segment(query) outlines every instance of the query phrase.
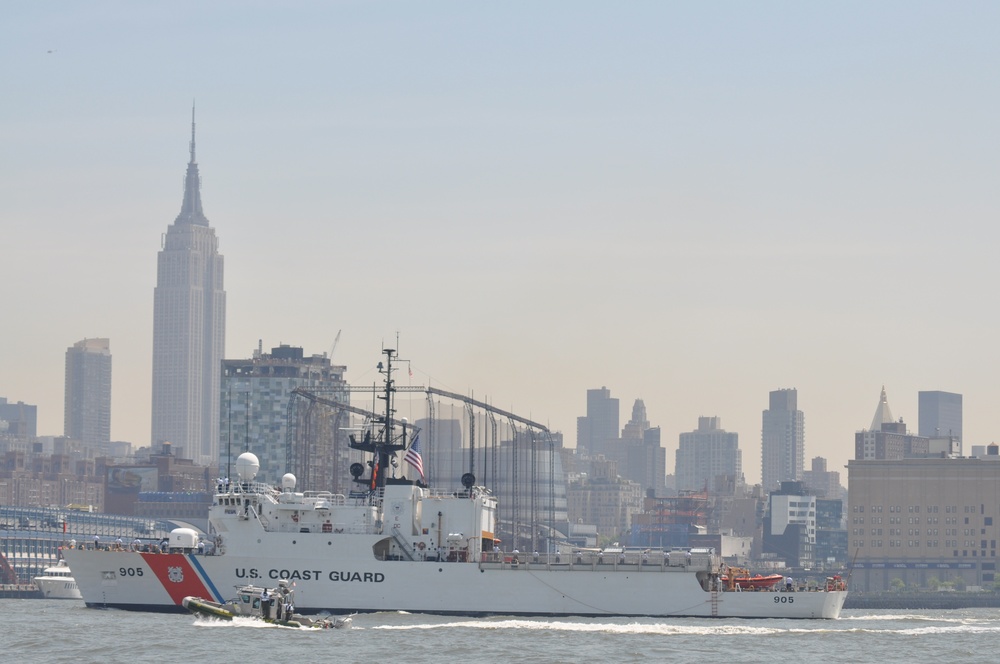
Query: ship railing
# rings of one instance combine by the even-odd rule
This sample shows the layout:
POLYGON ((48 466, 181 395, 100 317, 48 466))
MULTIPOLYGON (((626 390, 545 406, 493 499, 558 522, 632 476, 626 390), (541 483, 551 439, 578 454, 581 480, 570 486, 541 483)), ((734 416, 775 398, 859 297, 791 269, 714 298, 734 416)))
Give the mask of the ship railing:
POLYGON ((347 504, 347 496, 340 494, 336 494, 326 491, 309 491, 302 493, 305 500, 320 501, 325 500, 332 506, 343 506, 347 504))
POLYGON ((380 506, 384 497, 384 488, 380 488, 376 490, 357 490, 351 491, 345 499, 345 504, 350 503, 356 506, 361 505, 376 506, 380 506))
POLYGON ((260 482, 223 482, 218 485, 218 494, 230 495, 233 494, 240 495, 259 494, 272 495, 280 492, 276 488, 269 484, 260 482))
POLYGON ((477 486, 470 489, 465 489, 451 490, 444 488, 424 488, 425 496, 429 498, 472 498, 483 495, 493 495, 486 488, 477 486))
MULTIPOLYGON (((743 587, 737 584, 730 588, 727 583, 721 583, 718 589, 721 592, 740 592, 745 593, 749 592, 766 593, 809 593, 831 591, 838 588, 830 588, 819 584, 812 584, 808 583, 800 584, 796 584, 792 590, 788 590, 785 584, 781 583, 768 587, 761 587, 757 588, 749 587, 743 587)), ((839 588, 841 590, 846 590, 846 588, 839 588)))
POLYGON ((513 551, 494 551, 482 553, 480 564, 483 568, 499 568, 517 570, 543 569, 550 570, 616 572, 614 571, 643 572, 677 572, 686 571, 716 573, 719 568, 718 561, 710 556, 694 556, 690 559, 671 560, 661 552, 658 556, 651 553, 604 554, 592 552, 552 553, 551 554, 513 551))
POLYGON ((430 498, 454 497, 458 497, 459 495, 466 496, 468 495, 468 491, 463 489, 457 491, 439 487, 424 488, 425 495, 430 498))

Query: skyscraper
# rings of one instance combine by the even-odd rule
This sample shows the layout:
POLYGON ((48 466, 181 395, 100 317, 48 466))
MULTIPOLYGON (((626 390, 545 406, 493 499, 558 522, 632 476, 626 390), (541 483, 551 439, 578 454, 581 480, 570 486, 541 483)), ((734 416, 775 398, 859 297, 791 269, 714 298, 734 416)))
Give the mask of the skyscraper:
POLYGON ((174 448, 201 465, 216 465, 219 461, 220 376, 224 351, 225 317, 225 292, 223 288, 223 258, 218 251, 218 240, 202 210, 199 172, 195 157, 195 123, 192 109, 192 132, 182 208, 174 223, 167 228, 158 257, 157 282, 154 292, 153 369, 152 400, 152 444, 171 442, 174 448))
POLYGON ((729 476, 738 481, 742 481, 742 454, 738 444, 738 433, 728 432, 721 428, 721 421, 719 417, 699 417, 697 430, 680 434, 675 465, 677 491, 700 491, 713 489, 715 477, 722 475, 729 476))
POLYGON ((643 399, 636 399, 632 409, 632 417, 622 430, 619 453, 606 456, 619 459, 619 468, 625 478, 640 484, 645 491, 653 490, 654 495, 663 496, 665 492, 666 460, 666 450, 661 447, 660 427, 650 427, 643 399))
POLYGON ((804 415, 797 407, 797 390, 793 388, 769 392, 769 409, 762 412, 762 484, 765 491, 776 491, 782 481, 801 481, 804 468, 804 415))
POLYGON ((934 438, 951 436, 960 441, 962 437, 962 394, 939 391, 919 391, 918 396, 918 434, 923 437, 934 438))
POLYGON ((623 429, 621 437, 622 441, 639 441, 643 440, 644 432, 650 428, 643 399, 636 399, 632 409, 632 417, 623 429))
POLYGON ((609 388, 604 387, 597 389, 587 390, 587 416, 578 417, 577 424, 577 447, 578 453, 585 453, 591 457, 607 453, 618 440, 620 415, 619 400, 611 397, 609 388))
POLYGON ((64 435, 96 448, 105 447, 101 451, 106 453, 110 438, 112 361, 108 338, 83 339, 66 350, 65 375, 64 435))

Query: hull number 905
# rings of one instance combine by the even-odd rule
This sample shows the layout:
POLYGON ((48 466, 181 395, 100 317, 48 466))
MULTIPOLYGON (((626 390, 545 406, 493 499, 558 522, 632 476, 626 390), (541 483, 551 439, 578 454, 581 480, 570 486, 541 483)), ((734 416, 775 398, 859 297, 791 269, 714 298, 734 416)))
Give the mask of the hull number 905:
POLYGON ((123 567, 119 569, 119 575, 123 577, 127 576, 132 577, 139 577, 143 576, 143 568, 127 568, 123 567))
POLYGON ((774 604, 785 603, 790 604, 794 603, 795 598, 790 596, 784 595, 776 595, 774 598, 774 604))

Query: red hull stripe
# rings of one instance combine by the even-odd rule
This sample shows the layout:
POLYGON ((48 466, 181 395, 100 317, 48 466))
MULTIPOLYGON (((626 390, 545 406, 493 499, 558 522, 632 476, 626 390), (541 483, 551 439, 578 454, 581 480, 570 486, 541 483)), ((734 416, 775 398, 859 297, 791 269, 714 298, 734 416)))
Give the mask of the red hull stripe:
POLYGON ((176 605, 181 605, 182 599, 187 596, 197 597, 208 600, 213 600, 214 598, 184 554, 170 554, 140 553, 143 559, 153 572, 176 605))

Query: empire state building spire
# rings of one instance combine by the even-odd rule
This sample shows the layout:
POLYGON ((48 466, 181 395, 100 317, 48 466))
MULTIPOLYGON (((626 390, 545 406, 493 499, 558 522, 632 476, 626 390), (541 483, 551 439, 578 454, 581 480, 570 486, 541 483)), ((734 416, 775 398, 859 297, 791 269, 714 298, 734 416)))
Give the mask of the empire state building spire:
POLYGON ((175 221, 176 224, 190 224, 208 227, 209 223, 203 212, 200 193, 200 177, 195 155, 195 108, 193 104, 192 109, 192 120, 190 150, 190 160, 187 167, 184 196, 181 210, 175 221))
POLYGON ((157 280, 154 295, 151 443, 156 451, 162 443, 171 442, 172 449, 202 465, 219 464, 221 362, 224 356, 226 297, 224 286, 224 258, 219 252, 219 240, 202 211, 200 196, 200 181, 195 155, 195 123, 192 109, 192 130, 184 200, 180 214, 162 237, 157 260, 157 280))

